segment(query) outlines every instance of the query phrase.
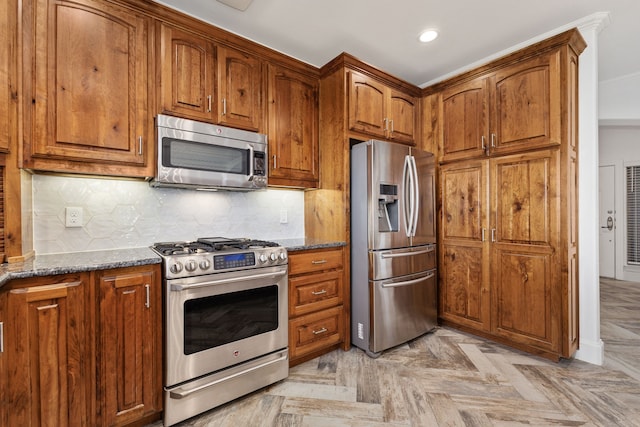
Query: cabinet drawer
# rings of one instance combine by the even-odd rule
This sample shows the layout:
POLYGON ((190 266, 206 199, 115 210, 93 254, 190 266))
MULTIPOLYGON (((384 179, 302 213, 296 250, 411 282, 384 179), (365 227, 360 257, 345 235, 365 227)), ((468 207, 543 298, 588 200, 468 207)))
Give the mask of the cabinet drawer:
POLYGON ((324 309, 341 304, 343 301, 343 270, 333 270, 325 273, 291 277, 289 281, 289 316, 296 316, 324 309))
POLYGON ((289 254, 289 275, 318 271, 342 268, 343 264, 343 252, 341 247, 337 249, 312 251, 298 253, 294 252, 289 254))
POLYGON ((344 329, 343 306, 339 306, 290 320, 289 325, 289 350, 291 359, 299 357, 343 341, 344 337, 344 329))

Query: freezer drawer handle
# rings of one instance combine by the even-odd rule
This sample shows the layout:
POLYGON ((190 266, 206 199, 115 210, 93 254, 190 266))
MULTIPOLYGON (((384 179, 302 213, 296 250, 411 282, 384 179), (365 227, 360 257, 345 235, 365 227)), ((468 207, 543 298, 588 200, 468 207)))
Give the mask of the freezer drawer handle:
POLYGON ((201 385, 188 390, 180 391, 176 390, 170 392, 170 397, 176 399, 181 399, 201 390, 205 389, 218 384, 235 378, 249 373, 256 370, 261 369, 268 366, 282 361, 288 359, 286 354, 278 358, 264 363, 250 368, 219 379, 206 384, 201 385))
POLYGON ((418 279, 408 280, 410 281, 396 282, 382 284, 382 287, 385 288, 399 287, 411 285, 424 281, 431 278, 435 276, 435 273, 432 272, 427 275, 418 279))
POLYGON ((404 257, 424 254, 432 252, 435 250, 435 246, 432 246, 427 249, 418 251, 411 252, 395 253, 388 252, 390 253, 382 253, 381 256, 382 259, 391 258, 404 257))

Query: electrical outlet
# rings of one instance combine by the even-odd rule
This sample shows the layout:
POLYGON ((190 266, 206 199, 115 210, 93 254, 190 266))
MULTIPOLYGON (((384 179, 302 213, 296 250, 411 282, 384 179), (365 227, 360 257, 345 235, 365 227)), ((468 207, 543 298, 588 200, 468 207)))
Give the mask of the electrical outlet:
POLYGON ((288 214, 287 210, 284 209, 280 211, 280 222, 281 224, 285 224, 288 223, 288 214))
POLYGON ((83 211, 81 207, 66 207, 65 210, 66 215, 65 220, 65 227, 82 227, 83 223, 83 211))

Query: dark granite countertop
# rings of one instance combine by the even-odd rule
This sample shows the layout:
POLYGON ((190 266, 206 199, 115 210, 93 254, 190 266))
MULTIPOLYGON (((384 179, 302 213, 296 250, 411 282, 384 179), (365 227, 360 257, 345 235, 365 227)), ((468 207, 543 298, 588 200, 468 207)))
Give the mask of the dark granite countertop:
POLYGON ((161 257, 147 247, 122 249, 54 254, 49 254, 37 256, 33 259, 19 263, 4 264, 0 265, 0 288, 9 280, 15 279, 54 275, 117 268, 155 264, 161 263, 161 257))
POLYGON ((326 248, 346 246, 346 242, 342 241, 331 241, 308 238, 295 238, 291 239, 274 239, 274 241, 285 247, 289 252, 305 250, 326 248))
MULTIPOLYGON (((10 280, 16 279, 72 273, 155 264, 162 263, 162 258, 148 247, 122 249, 39 255, 33 259, 19 263, 4 264, 0 265, 0 287, 10 280)), ((275 241, 283 246, 290 252, 296 251, 347 246, 345 241, 330 241, 306 238, 294 238, 292 239, 275 239, 275 241)))

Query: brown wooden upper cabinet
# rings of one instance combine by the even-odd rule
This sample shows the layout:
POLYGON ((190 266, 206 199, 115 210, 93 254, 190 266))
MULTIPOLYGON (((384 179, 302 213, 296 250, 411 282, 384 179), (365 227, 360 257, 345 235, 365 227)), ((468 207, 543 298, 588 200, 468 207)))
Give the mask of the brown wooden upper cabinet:
POLYGON ((349 130, 361 132, 377 138, 381 138, 413 145, 415 142, 416 122, 418 110, 417 106, 418 100, 414 97, 387 86, 375 79, 354 71, 349 71, 349 130))
POLYGON ((0 152, 5 152, 9 150, 9 144, 12 133, 12 126, 18 125, 13 121, 16 120, 14 113, 15 99, 14 93, 15 91, 14 81, 17 52, 15 51, 16 45, 15 33, 17 22, 16 18, 17 6, 13 0, 5 0, 0 3, 0 117, 4 118, 4 125, 0 129, 0 152))
POLYGON ((511 66, 505 67, 489 74, 449 87, 442 92, 442 108, 443 106, 441 161, 450 161, 483 156, 507 154, 524 150, 542 148, 560 144, 561 139, 560 88, 560 53, 556 51, 511 66))
POLYGON ((213 43, 204 38, 188 32, 182 31, 161 23, 160 28, 160 43, 159 66, 161 78, 160 93, 161 111, 191 119, 211 122, 215 121, 214 105, 215 91, 215 53, 213 43))
POLYGON ((149 43, 150 19, 132 9, 113 3, 91 0, 78 0, 73 2, 46 0, 25 0, 23 20, 26 34, 34 34, 25 40, 25 57, 32 55, 34 62, 26 61, 25 71, 33 80, 25 78, 27 104, 25 132, 32 137, 26 138, 24 166, 28 168, 75 172, 138 176, 152 176, 153 162, 149 161, 153 131, 149 114, 148 91, 153 82, 149 72, 149 43))
POLYGON ((310 188, 317 187, 319 178, 318 133, 319 113, 318 100, 319 82, 318 78, 270 64, 268 68, 268 136, 270 161, 269 166, 269 184, 295 187, 310 188))
POLYGON ((261 60, 246 53, 226 47, 218 47, 217 52, 219 97, 218 102, 218 122, 225 125, 258 131, 262 130, 262 64, 261 60))
POLYGON ((160 93, 160 107, 162 112, 178 116, 250 130, 258 131, 262 130, 262 61, 258 58, 238 50, 215 44, 206 37, 178 29, 166 24, 160 24, 160 61, 159 65, 161 78, 160 93))

